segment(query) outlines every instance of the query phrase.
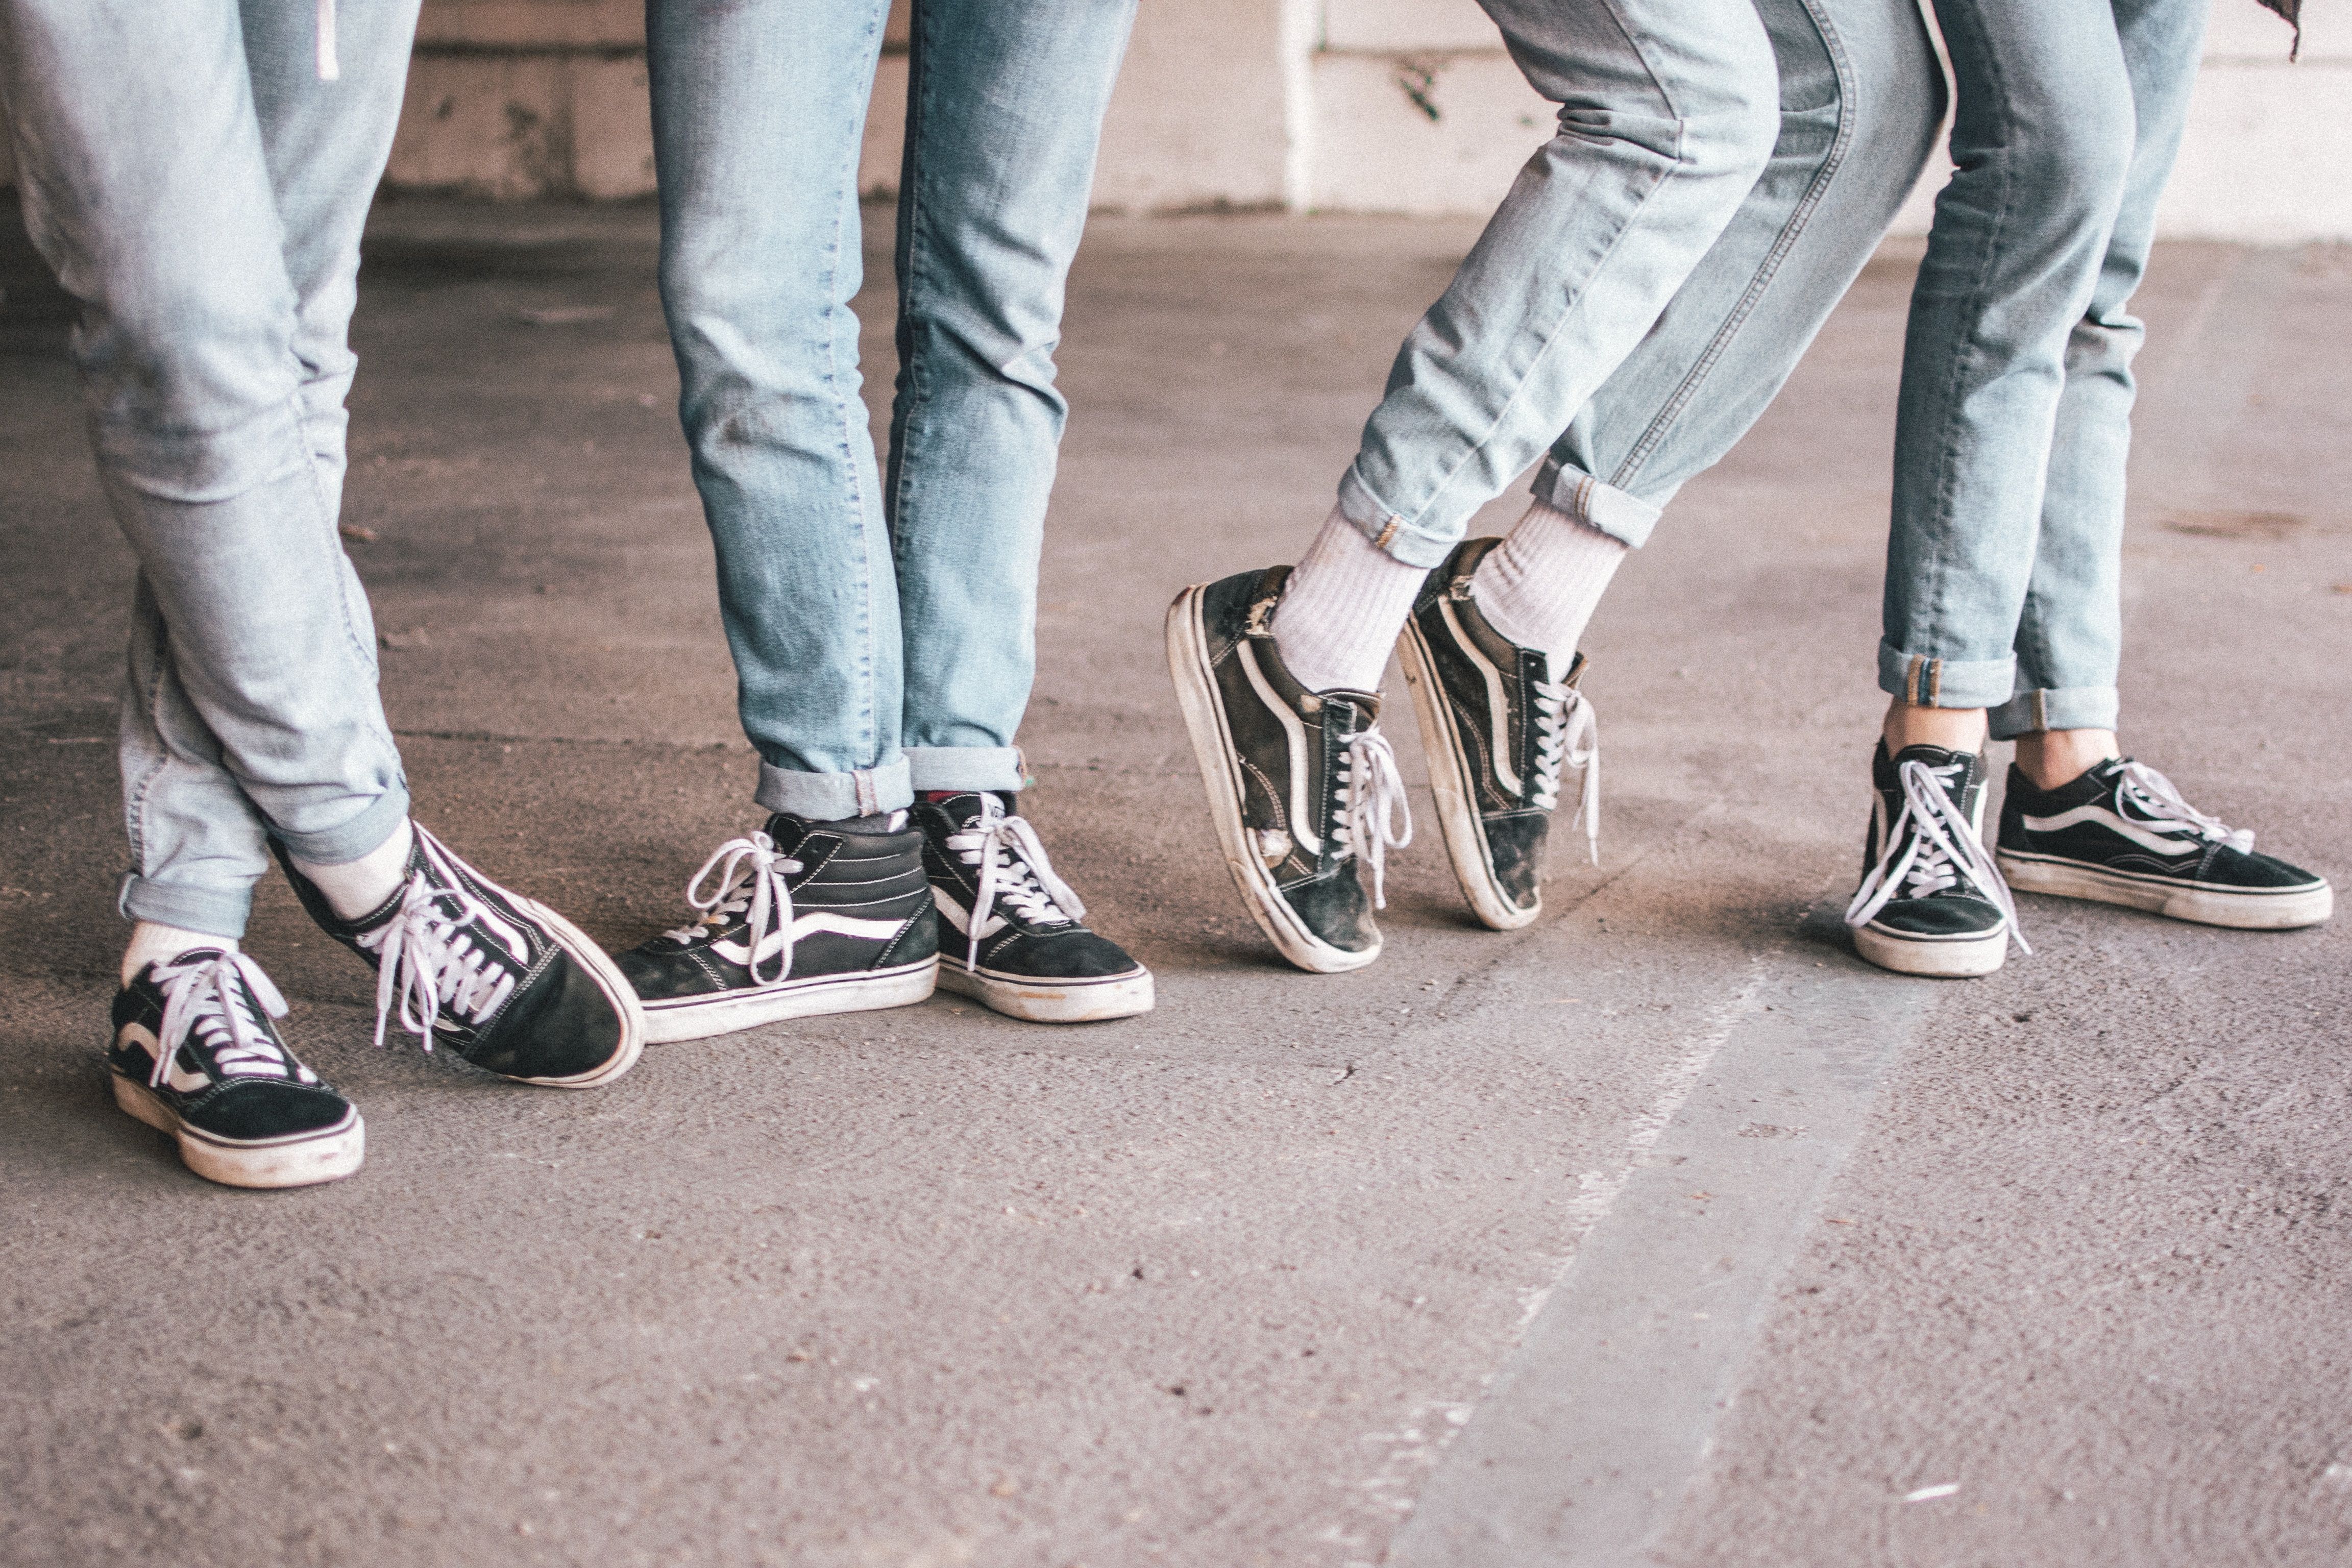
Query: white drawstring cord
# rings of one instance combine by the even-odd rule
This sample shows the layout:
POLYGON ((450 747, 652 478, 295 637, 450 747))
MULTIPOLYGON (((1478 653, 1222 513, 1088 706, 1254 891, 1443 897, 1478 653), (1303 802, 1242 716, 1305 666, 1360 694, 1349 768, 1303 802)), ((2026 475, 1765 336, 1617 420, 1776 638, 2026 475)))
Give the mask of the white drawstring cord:
POLYGON ((316 0, 315 66, 317 79, 323 81, 335 81, 341 78, 337 49, 337 0, 316 0))

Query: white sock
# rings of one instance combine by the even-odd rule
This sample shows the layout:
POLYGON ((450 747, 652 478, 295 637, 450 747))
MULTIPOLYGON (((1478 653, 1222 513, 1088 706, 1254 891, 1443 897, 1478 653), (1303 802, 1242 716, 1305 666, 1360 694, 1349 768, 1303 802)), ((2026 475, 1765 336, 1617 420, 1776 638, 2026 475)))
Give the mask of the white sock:
POLYGON ((1335 507, 1289 576, 1272 626, 1281 657, 1292 676, 1310 691, 1341 689, 1377 692, 1382 671, 1427 574, 1426 569, 1404 564, 1376 547, 1335 507))
POLYGON ((234 939, 142 921, 136 922, 122 960, 121 978, 125 986, 150 963, 172 958, 193 949, 210 948, 226 952, 236 952, 239 943, 234 939))
POLYGON ((408 821, 404 818, 386 843, 357 860, 333 865, 317 865, 295 857, 294 863, 303 875, 320 889, 336 913, 345 920, 354 920, 377 909, 402 885, 414 837, 408 821))
POLYGON ((1488 552, 1473 575, 1473 593, 1479 609, 1495 630, 1517 645, 1546 653, 1556 669, 1564 671, 1601 596, 1629 549, 1625 542, 1539 500, 1519 520, 1500 546, 1488 552))

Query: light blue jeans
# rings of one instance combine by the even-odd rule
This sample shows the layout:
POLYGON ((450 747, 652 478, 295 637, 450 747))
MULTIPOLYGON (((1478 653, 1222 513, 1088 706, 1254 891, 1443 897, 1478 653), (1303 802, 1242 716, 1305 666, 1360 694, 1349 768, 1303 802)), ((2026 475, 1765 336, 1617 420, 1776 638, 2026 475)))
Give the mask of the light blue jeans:
POLYGON ((1134 0, 915 0, 897 247, 899 360, 887 474, 878 472, 860 391, 858 326, 850 303, 861 282, 858 154, 888 0, 771 0, 751 6, 649 0, 650 67, 663 230, 661 288, 683 383, 681 415, 716 550, 722 615, 738 673, 740 716, 762 761, 756 799, 768 808, 825 820, 906 806, 919 789, 1019 789, 1024 771, 1013 741, 1034 679, 1036 570, 1066 405, 1054 382, 1066 276, 1086 221, 1100 123, 1131 25, 1134 0))
POLYGON ((81 309, 72 340, 103 489, 139 563, 120 754, 133 865, 121 898, 125 915, 231 938, 241 936, 272 836, 316 864, 355 860, 386 841, 409 809, 401 763, 378 700, 373 619, 337 533, 352 357, 347 341, 364 216, 386 160, 402 97, 418 0, 341 0, 339 81, 316 79, 312 6, 304 0, 0 0, 0 76, 32 239, 81 309))
POLYGON ((2175 159, 2200 56, 2208 0, 1936 0, 1958 87, 1952 150, 1958 171, 1940 195, 1911 309, 1901 390, 1879 675, 1882 689, 1916 705, 1988 710, 1996 739, 2047 729, 2114 729, 2121 636, 2120 553, 2135 357, 2144 329, 2126 310, 2148 259, 2157 203, 2175 159))
POLYGON ((1916 9, 1901 0, 1494 0, 1486 5, 1532 85, 1560 106, 1560 132, 1534 155, 1446 291, 1407 338, 1339 495, 1342 512, 1400 562, 1433 566, 1462 536, 1470 514, 1538 458, 1538 497, 1637 547, 1677 489, 1727 451, 1760 415, 1877 243, 1927 159, 1942 114, 1941 79, 1916 9))

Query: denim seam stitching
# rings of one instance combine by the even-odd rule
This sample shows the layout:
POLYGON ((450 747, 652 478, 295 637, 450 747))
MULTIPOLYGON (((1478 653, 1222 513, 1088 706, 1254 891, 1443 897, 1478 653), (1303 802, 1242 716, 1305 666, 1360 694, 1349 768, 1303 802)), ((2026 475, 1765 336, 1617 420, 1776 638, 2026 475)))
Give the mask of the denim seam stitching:
POLYGON ((1700 358, 1608 481, 1613 488, 1627 489, 1728 349, 1807 226, 1842 168, 1852 142, 1857 112, 1850 60, 1838 35, 1816 0, 1802 1, 1830 58, 1840 91, 1839 129, 1829 153, 1746 291, 1700 358))

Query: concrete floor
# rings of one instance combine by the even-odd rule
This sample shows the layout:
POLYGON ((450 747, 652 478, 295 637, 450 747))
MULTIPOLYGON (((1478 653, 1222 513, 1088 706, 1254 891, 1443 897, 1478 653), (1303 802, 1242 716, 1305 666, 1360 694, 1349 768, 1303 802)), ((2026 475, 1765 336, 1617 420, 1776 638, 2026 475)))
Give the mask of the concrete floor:
MULTIPOLYGON (((1075 406, 1045 563, 1030 811, 1097 919, 1160 973, 1156 1014, 1071 1031, 1015 1025, 953 1000, 654 1050, 628 1080, 593 1095, 528 1091, 368 1037, 366 976, 268 886, 249 943, 294 1000, 293 1038, 369 1116, 370 1163, 352 1182, 288 1195, 208 1187, 108 1102, 97 1053, 120 933, 110 903, 121 857, 110 733, 131 567, 90 478, 58 294, 0 225, 0 1560, 8 1563, 1123 1565, 1579 1563, 2031 1565, 2341 1563, 2352 1549, 2352 1154, 2347 927, 2251 936, 2027 899, 2033 955, 1979 983, 1900 982, 1858 965, 1835 921, 1858 857, 1891 410, 1909 259, 1876 262, 1754 437, 1681 499, 1604 605, 1588 643, 1607 760, 1602 866, 1557 865, 1545 920, 1510 937, 1469 923, 1430 825, 1391 868, 1387 957, 1345 978, 1293 973, 1256 937, 1219 865, 1160 658, 1160 615, 1181 584, 1293 554, 1323 512, 1395 342, 1470 240, 1456 224, 1248 217, 1099 221, 1074 277, 1064 374, 1075 406)), ((363 287, 349 517, 383 638, 383 686, 426 821, 493 873, 551 900, 616 946, 676 921, 684 879, 716 840, 755 821, 641 211, 397 205, 379 213, 363 287)), ((2342 252, 2172 247, 2157 260, 2129 571, 2128 744, 2305 864, 2352 872, 2352 265, 2342 252)), ((869 296, 869 363, 887 367, 887 268, 869 296)))

